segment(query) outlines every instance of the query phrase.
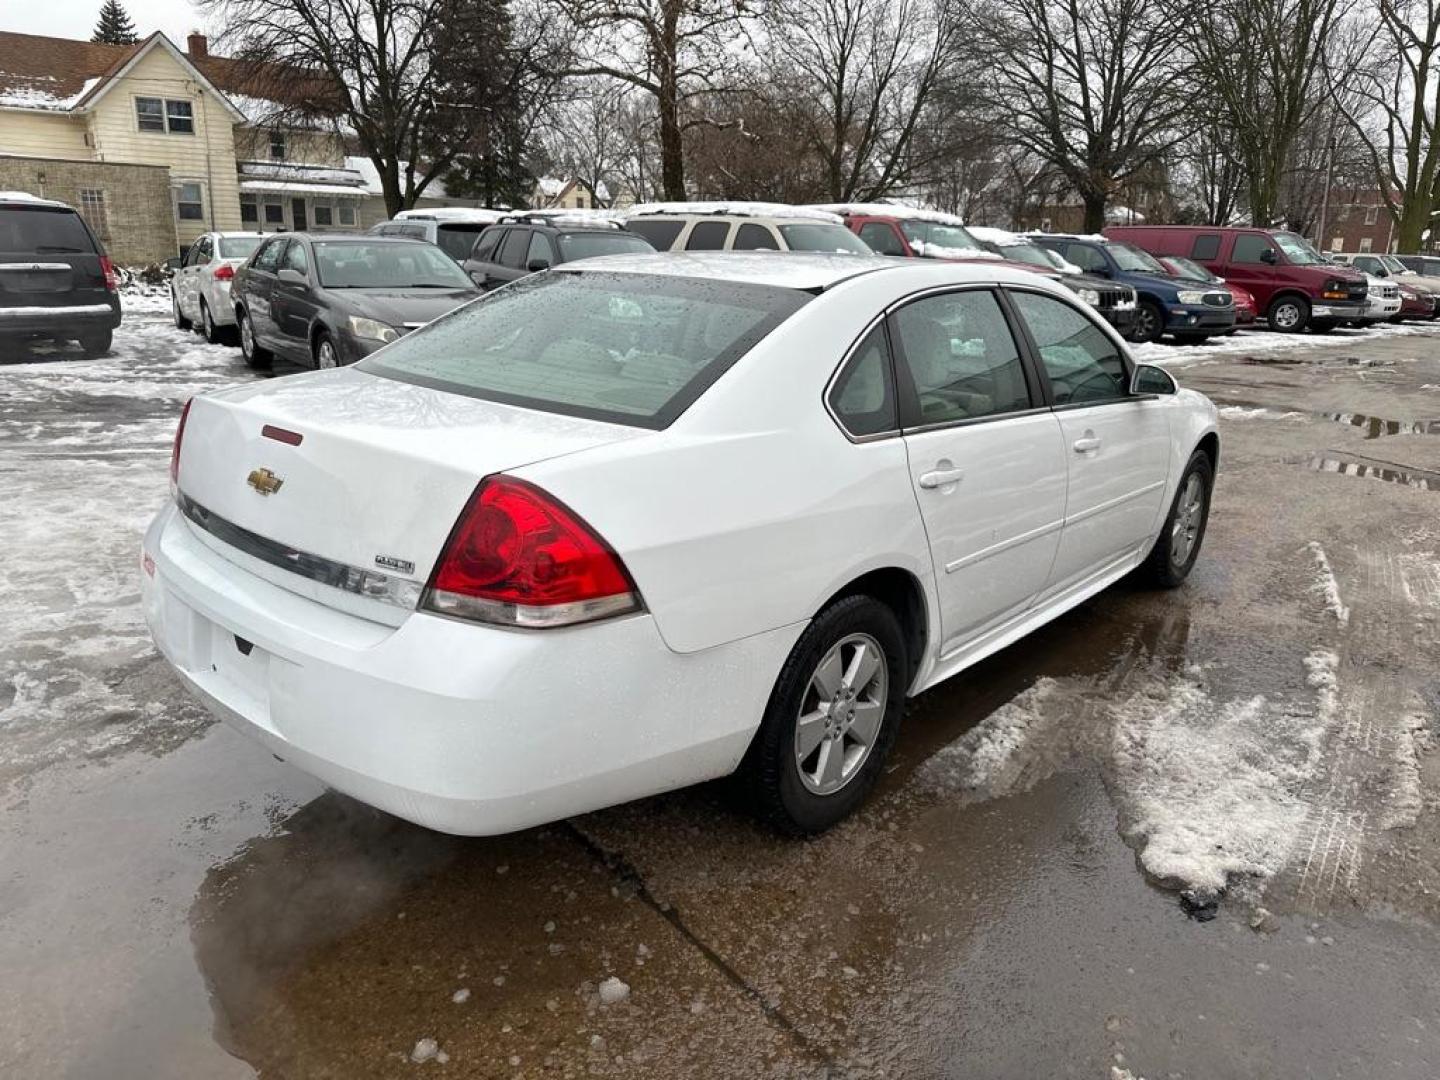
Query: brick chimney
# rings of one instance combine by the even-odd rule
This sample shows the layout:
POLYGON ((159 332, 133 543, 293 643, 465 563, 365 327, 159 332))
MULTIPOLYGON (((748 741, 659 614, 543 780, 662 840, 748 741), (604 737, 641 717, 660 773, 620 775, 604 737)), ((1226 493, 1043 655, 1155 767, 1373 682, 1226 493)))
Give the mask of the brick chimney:
POLYGON ((187 38, 187 50, 190 58, 208 58, 208 43, 206 35, 198 32, 191 32, 187 38))

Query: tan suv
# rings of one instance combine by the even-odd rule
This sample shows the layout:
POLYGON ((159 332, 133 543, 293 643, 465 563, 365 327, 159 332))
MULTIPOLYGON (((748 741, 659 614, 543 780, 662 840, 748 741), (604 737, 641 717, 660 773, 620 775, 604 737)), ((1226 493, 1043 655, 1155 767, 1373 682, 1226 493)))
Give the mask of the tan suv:
POLYGON ((839 216, 825 212, 780 204, 732 202, 696 202, 692 203, 655 203, 638 205, 625 217, 625 228, 647 239, 658 251, 797 251, 871 255, 872 249, 847 229, 839 216))

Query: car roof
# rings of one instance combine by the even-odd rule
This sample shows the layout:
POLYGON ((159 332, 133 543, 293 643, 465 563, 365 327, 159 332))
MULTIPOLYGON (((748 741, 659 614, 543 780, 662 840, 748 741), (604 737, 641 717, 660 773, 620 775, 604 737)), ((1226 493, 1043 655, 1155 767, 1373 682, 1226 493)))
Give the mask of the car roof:
POLYGON ((922 259, 898 259, 881 256, 820 253, 661 252, 592 257, 557 267, 555 272, 577 272, 596 271, 661 275, 780 287, 815 292, 827 290, 841 283, 868 274, 904 275, 918 279, 922 288, 929 284, 1009 283, 1053 280, 1045 275, 988 261, 945 261, 922 259))
POLYGON ((625 220, 654 217, 688 217, 721 220, 750 220, 761 219, 791 222, 810 222, 843 225, 843 220, 839 215, 823 210, 786 204, 751 201, 708 201, 704 202, 658 202, 635 205, 626 213, 625 220))
POLYGON ((810 208, 846 217, 870 217, 898 220, 916 220, 968 228, 963 218, 953 214, 903 204, 881 203, 837 203, 833 204, 812 204, 810 208))
POLYGON ((335 233, 316 233, 300 231, 265 235, 307 240, 313 242, 348 241, 387 244, 425 244, 429 247, 428 242, 415 237, 392 235, 380 235, 364 233, 341 232, 335 233))
POLYGON ((434 221, 438 223, 471 223, 492 224, 514 211, 482 208, 454 207, 435 207, 433 208, 402 210, 396 214, 392 221, 434 221))
POLYGON ((69 205, 59 201, 42 198, 26 192, 18 191, 0 191, 0 203, 17 203, 54 209, 56 208, 74 211, 69 205))

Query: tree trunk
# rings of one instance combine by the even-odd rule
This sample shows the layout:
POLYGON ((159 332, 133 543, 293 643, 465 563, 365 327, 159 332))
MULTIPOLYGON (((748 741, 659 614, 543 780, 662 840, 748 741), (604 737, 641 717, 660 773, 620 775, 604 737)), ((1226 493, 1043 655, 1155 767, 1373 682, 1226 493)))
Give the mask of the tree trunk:
POLYGON ((1421 251, 1422 233, 1430 223, 1430 211, 1429 200, 1423 193, 1405 193, 1399 218, 1395 223, 1394 238, 1397 250, 1402 253, 1421 251))
POLYGON ((1097 234, 1101 232, 1105 225, 1105 215, 1107 196, 1104 192, 1087 191, 1081 193, 1084 209, 1083 232, 1097 234))
POLYGON ((665 6, 661 31, 662 54, 659 58, 659 93, 657 101, 660 130, 661 158, 661 183, 664 199, 670 201, 685 201, 687 197, 682 132, 679 115, 678 60, 678 28, 679 6, 672 3, 665 6))

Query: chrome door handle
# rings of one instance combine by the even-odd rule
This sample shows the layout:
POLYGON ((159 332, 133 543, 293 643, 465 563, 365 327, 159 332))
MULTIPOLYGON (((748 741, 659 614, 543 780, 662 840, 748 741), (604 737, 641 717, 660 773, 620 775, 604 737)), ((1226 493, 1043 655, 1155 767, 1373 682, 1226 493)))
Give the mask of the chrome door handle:
POLYGON ((918 478, 919 486, 926 489, 933 489, 956 483, 963 478, 964 470, 957 468, 946 468, 929 471, 923 474, 918 478))
POLYGON ((1101 445, 1101 441, 1098 437, 1090 436, 1086 436, 1076 440, 1073 445, 1074 451, 1082 454, 1092 452, 1098 450, 1101 445))

